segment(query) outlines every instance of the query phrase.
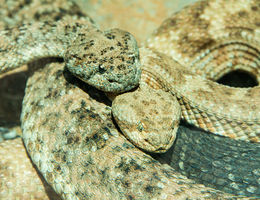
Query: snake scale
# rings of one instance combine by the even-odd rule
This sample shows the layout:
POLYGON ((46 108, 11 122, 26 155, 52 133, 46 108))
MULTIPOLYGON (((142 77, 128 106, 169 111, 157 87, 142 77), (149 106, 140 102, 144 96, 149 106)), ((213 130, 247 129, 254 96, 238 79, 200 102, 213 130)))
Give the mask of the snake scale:
POLYGON ((142 74, 141 87, 136 92, 123 94, 113 102, 112 110, 119 126, 131 141, 145 150, 163 152, 173 143, 179 116, 172 120, 179 112, 178 108, 174 111, 173 99, 162 92, 170 93, 177 98, 181 108, 181 115, 184 120, 196 126, 213 133, 233 138, 255 142, 259 142, 260 130, 260 86, 245 88, 233 88, 213 82, 231 71, 244 71, 253 75, 259 84, 260 77, 259 60, 259 22, 260 18, 258 10, 254 7, 258 2, 245 4, 245 2, 231 1, 222 5, 220 2, 209 1, 184 9, 177 15, 166 20, 147 41, 146 46, 150 49, 140 48, 140 57, 142 65, 142 74), (157 91, 147 90, 147 86, 142 86, 142 81, 157 91), (161 112, 156 109, 157 103, 166 109, 161 112), (242 5, 253 11, 245 14, 245 10, 241 9, 242 5), (215 16, 211 14, 216 12, 221 9, 223 13, 215 16), (155 113, 160 113, 161 119, 158 117, 153 121, 155 113), (128 111, 137 104, 141 104, 133 111, 128 111), (167 58, 165 54, 174 58, 177 62, 167 58), (163 97, 169 101, 158 101, 163 97), (141 128, 135 128, 139 122, 141 128), (226 13, 231 14, 230 19, 226 13), (151 129, 149 124, 154 124, 151 129), (194 75, 192 71, 200 75, 194 75), (148 108, 147 104, 152 105, 148 108))
MULTIPOLYGON (((45 69, 46 81, 42 75, 38 75, 35 81, 29 82, 27 86, 27 93, 24 102, 22 121, 23 121, 23 132, 29 135, 24 135, 24 138, 29 137, 30 142, 25 142, 29 153, 43 175, 47 182, 54 186, 55 191, 60 194, 66 199, 83 198, 94 198, 94 190, 99 195, 108 198, 113 196, 115 198, 143 198, 139 195, 137 186, 143 185, 144 191, 143 197, 148 199, 152 197, 161 199, 168 198, 191 198, 196 199, 206 198, 210 199, 223 198, 228 198, 228 195, 194 184, 180 175, 172 176, 174 172, 166 166, 161 166, 157 163, 154 163, 150 158, 143 155, 144 160, 142 160, 142 153, 134 149, 128 142, 123 142, 123 138, 119 136, 109 119, 108 108, 104 109, 101 105, 94 106, 93 100, 85 95, 89 102, 80 98, 75 103, 70 95, 72 89, 77 91, 77 88, 65 83, 63 90, 60 84, 65 81, 62 79, 64 74, 66 80, 71 81, 67 72, 62 74, 62 67, 54 64, 45 69), (91 185, 91 176, 86 182, 82 182, 86 173, 92 173, 93 178, 100 173, 105 176, 100 178, 104 181, 108 181, 109 185, 94 180, 91 185), (150 174, 156 177, 156 186, 151 184, 153 180, 147 180, 139 181, 150 174), (126 177, 120 177, 120 172, 114 174, 113 169, 117 169, 122 170, 122 166, 126 177), (87 157, 85 161, 78 159, 79 155, 87 157), (53 102, 64 105, 63 107, 56 107, 53 102), (103 193, 99 193, 94 188, 98 186, 103 193), (30 134, 36 131, 32 130, 37 130, 37 135, 31 137, 30 134), (45 141, 49 141, 49 149, 46 148, 45 141), (109 167, 105 167, 106 163, 115 164, 109 167), (117 180, 120 182, 112 183, 110 180, 117 180), (44 82, 37 83, 42 77, 44 82), (66 134, 66 140, 60 136, 66 134), (87 131, 82 130, 80 127, 85 127, 87 131), (70 108, 70 113, 64 112, 70 108), (52 82, 49 88, 46 85, 52 82), (80 163, 75 166, 71 163, 80 163), (138 175, 140 169, 143 173, 138 175), (101 156, 103 160, 98 160, 101 156), (75 177, 80 178, 75 181, 75 177), (128 196, 124 196, 125 191, 128 196), (59 116, 62 112, 62 118, 59 116), (43 158, 40 153, 44 154, 43 158), (129 184, 134 187, 130 188, 129 184), (49 135, 45 135, 48 131, 49 135), (157 170, 154 171, 154 166, 157 170), (68 172, 75 172, 71 174, 68 172)), ((201 5, 211 8, 206 2, 196 4, 194 10, 202 11, 201 5)), ((90 90, 81 83, 77 85, 85 91, 90 90)), ((154 48, 152 42, 148 40, 150 48, 154 48)), ((253 129, 257 129, 257 123, 255 123, 253 129)), ((164 25, 158 29, 164 30, 164 25)), ((253 134, 252 139, 258 138, 253 134)), ((108 36, 113 38, 113 33, 108 36)), ((44 56, 51 56, 51 53, 44 56)), ((33 58, 28 57, 27 61, 33 58)), ((257 112, 251 116, 259 114, 257 112)), ((168 57, 163 58, 167 61, 168 57)), ((37 30, 37 26, 33 27, 37 30)), ((76 92, 73 96, 77 96, 76 92)))

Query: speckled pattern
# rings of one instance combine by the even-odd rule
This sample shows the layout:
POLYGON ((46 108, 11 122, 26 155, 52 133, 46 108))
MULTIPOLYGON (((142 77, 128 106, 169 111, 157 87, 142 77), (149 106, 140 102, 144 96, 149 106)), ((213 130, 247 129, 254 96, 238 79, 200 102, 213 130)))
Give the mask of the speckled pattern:
POLYGON ((0 53, 1 61, 0 59, 1 72, 9 71, 29 62, 46 57, 63 57, 67 67, 73 74, 87 83, 94 86, 99 89, 108 92, 123 92, 131 89, 138 85, 141 73, 139 65, 139 54, 136 41, 130 33, 119 29, 108 30, 103 32, 98 29, 90 18, 79 16, 75 19, 75 16, 66 16, 57 22, 48 21, 40 22, 25 22, 18 27, 1 30, 0 35, 0 43, 1 49, 0 53))
POLYGON ((24 103, 22 119, 24 139, 26 147, 33 161, 43 175, 46 180, 63 199, 184 199, 223 199, 231 196, 195 183, 181 175, 167 165, 162 165, 148 155, 137 149, 118 132, 111 119, 111 108, 104 103, 105 98, 102 94, 93 88, 74 78, 68 71, 64 70, 64 65, 54 63, 38 72, 28 81, 24 103))
POLYGON ((181 110, 178 101, 171 93, 158 89, 157 90, 149 87, 142 82, 137 90, 128 92, 117 96, 113 101, 112 106, 112 112, 115 120, 120 129, 129 140, 138 147, 149 152, 163 153, 170 148, 175 140, 181 115, 181 110))
POLYGON ((43 199, 48 199, 48 196, 55 200, 60 200, 60 199, 37 171, 31 161, 28 157, 22 141, 19 137, 18 139, 5 141, 0 143, 0 179, 0 199, 43 199))
MULTIPOLYGON (((176 96, 180 104, 182 112, 182 119, 198 127, 216 134, 232 138, 254 142, 259 142, 260 134, 260 64, 259 60, 260 54, 260 31, 259 24, 260 18, 259 5, 258 1, 242 1, 236 0, 228 2, 211 0, 199 2, 182 10, 164 21, 163 23, 147 41, 146 46, 150 49, 144 48, 140 48, 140 53, 143 81, 153 88, 161 89, 176 96), (239 70, 249 72, 257 80, 258 86, 247 88, 233 88, 215 83, 211 80, 216 80, 225 74, 230 72, 239 70), (175 59, 170 59, 166 55, 175 59)), ((141 124, 147 127, 144 122, 147 117, 144 114, 150 115, 152 111, 141 100, 143 112, 139 114, 125 109, 126 105, 134 101, 136 97, 127 94, 125 98, 121 96, 117 104, 112 103, 115 111, 115 118, 124 122, 120 125, 122 130, 125 130, 128 125, 136 133, 132 135, 127 133, 127 136, 140 147, 148 151, 155 151, 159 152, 166 151, 167 143, 162 146, 156 141, 151 145, 146 145, 147 141, 155 135, 161 134, 162 130, 148 134, 144 130, 139 128, 141 124)), ((167 129, 177 129, 171 125, 176 123, 177 119, 173 119, 172 124, 169 120, 167 129)), ((145 94, 141 94, 144 100, 147 98, 145 94)), ((155 110, 156 106, 151 109, 155 110)))
MULTIPOLYGON (((165 20, 161 26, 156 30, 152 37, 147 40, 147 46, 172 57, 183 66, 187 66, 191 70, 211 80, 215 80, 232 70, 244 70, 254 75, 259 85, 260 81, 260 64, 259 60, 260 52, 260 30, 259 25, 260 17, 259 6, 259 1, 236 1, 213 1, 199 2, 181 11, 177 14, 165 20)), ((182 81, 174 89, 183 107, 182 112, 183 118, 189 122, 204 129, 223 135, 227 135, 244 139, 247 137, 252 141, 258 142, 260 131, 260 87, 244 89, 233 89, 202 80, 196 76, 192 77, 179 71, 181 77, 169 77, 165 78, 168 72, 171 76, 177 72, 170 73, 168 67, 163 74, 164 80, 168 80, 168 84, 172 85, 178 81, 182 81), (201 120, 196 122, 198 115, 201 120), (211 123, 217 125, 212 127, 211 123), (193 112, 193 108, 198 110, 193 112), (237 119, 236 123, 233 119, 237 119), (180 92, 184 94, 179 95, 180 92)), ((154 67, 152 73, 159 73, 160 68, 154 67)))
MULTIPOLYGON (((23 121, 23 125, 24 137, 28 139, 26 144, 30 153, 37 166, 41 169, 44 176, 47 180, 62 197, 66 199, 83 198, 105 198, 152 199, 177 199, 222 199, 229 196, 213 190, 196 184, 182 176, 167 166, 162 166, 148 156, 136 149, 121 136, 113 126, 111 119, 109 106, 105 106, 105 109, 99 104, 94 103, 97 96, 88 97, 84 92, 91 90, 95 90, 75 81, 64 68, 63 64, 53 64, 42 71, 37 72, 28 84, 24 102, 23 121), (52 146, 53 151, 47 148, 46 142, 52 146), (84 160, 78 155, 87 157, 84 160), (40 159, 39 155, 43 155, 44 159, 40 159)), ((97 90, 94 94, 98 95, 97 90)), ((104 95, 101 99, 105 99, 104 95)))

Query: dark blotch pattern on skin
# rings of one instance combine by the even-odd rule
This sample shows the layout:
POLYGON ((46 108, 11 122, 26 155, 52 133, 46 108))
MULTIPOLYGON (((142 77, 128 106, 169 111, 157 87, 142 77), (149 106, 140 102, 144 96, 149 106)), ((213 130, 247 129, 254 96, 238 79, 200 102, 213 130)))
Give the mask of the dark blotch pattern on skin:
MULTIPOLYGON (((51 169, 45 173, 41 167, 45 166, 42 159, 35 163, 42 171, 49 184, 54 185, 55 190, 55 175, 63 178, 63 184, 66 183, 75 189, 71 192, 61 191, 62 198, 68 199, 70 195, 79 197, 98 198, 105 199, 103 198, 123 199, 131 196, 143 199, 160 198, 165 194, 170 198, 177 194, 184 195, 189 198, 195 195, 199 196, 203 199, 219 197, 224 195, 220 192, 215 191, 208 188, 204 188, 181 176, 172 169, 166 166, 161 166, 158 161, 153 159, 136 148, 117 132, 111 120, 110 110, 104 104, 97 101, 99 99, 91 99, 88 93, 97 92, 89 86, 81 89, 74 85, 81 85, 81 81, 77 80, 67 73, 62 74, 66 75, 66 79, 61 76, 58 80, 50 78, 59 70, 62 70, 64 66, 60 64, 54 63, 42 69, 51 73, 40 72, 35 74, 28 82, 29 87, 24 101, 23 120, 23 126, 26 134, 30 134, 34 128, 39 123, 44 122, 34 141, 34 136, 25 136, 25 143, 34 161, 36 152, 41 153, 49 158, 55 171, 52 172, 54 176, 50 175, 51 169), (30 104, 31 101, 36 101, 49 93, 49 88, 53 88, 60 89, 59 93, 64 95, 58 98, 52 96, 44 101, 44 107, 40 107, 30 104), (68 83, 67 80, 76 84, 68 87, 63 86, 68 83), (40 92, 34 93, 34 90, 40 87, 44 85, 40 92), (37 120, 33 118, 40 112, 44 112, 44 115, 37 116, 37 120), (48 145, 48 150, 40 151, 45 145, 48 145), (34 119, 34 126, 26 124, 34 119), (50 139, 44 140, 37 140, 43 137, 50 139), (60 103, 58 108, 53 102, 60 103), (55 113, 52 117, 47 113, 55 113), (52 120, 45 120, 51 117, 52 120), (165 178, 169 181, 164 182, 165 178), (49 83, 46 86, 45 81, 49 83), (37 141, 37 149, 35 142, 37 141), (74 95, 67 95, 70 93, 74 95)), ((102 99, 102 95, 96 95, 96 96, 102 99)))

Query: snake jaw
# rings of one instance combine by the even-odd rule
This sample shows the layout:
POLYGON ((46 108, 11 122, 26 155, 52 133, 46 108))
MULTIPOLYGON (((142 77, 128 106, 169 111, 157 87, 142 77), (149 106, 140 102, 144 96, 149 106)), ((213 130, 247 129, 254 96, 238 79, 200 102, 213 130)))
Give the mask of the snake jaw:
POLYGON ((126 137, 136 146, 148 152, 159 153, 164 153, 170 148, 175 140, 181 114, 180 107, 176 98, 169 93, 159 89, 158 90, 151 88, 147 85, 141 84, 138 89, 130 92, 118 95, 114 100, 112 104, 112 113, 120 129, 126 137))
POLYGON ((139 52, 135 38, 129 33, 116 28, 105 32, 101 32, 97 31, 91 34, 86 35, 78 34, 78 35, 68 48, 65 55, 65 60, 67 68, 71 72, 77 77, 87 83, 105 92, 124 92, 132 89, 138 85, 141 77, 141 69, 139 59, 139 52))

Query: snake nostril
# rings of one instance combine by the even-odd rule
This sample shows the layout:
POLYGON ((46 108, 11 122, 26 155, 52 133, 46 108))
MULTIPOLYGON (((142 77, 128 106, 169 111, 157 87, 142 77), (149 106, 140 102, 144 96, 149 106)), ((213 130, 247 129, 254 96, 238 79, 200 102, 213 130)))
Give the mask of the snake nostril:
POLYGON ((238 87, 242 88, 258 86, 259 84, 255 76, 252 74, 248 72, 240 70, 237 70, 230 72, 224 75, 217 80, 218 83, 232 87, 238 87))

